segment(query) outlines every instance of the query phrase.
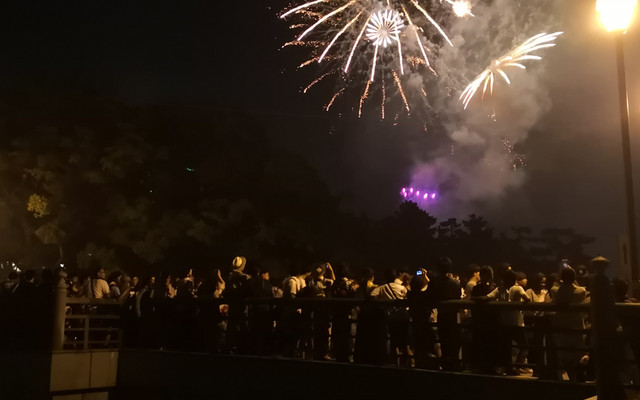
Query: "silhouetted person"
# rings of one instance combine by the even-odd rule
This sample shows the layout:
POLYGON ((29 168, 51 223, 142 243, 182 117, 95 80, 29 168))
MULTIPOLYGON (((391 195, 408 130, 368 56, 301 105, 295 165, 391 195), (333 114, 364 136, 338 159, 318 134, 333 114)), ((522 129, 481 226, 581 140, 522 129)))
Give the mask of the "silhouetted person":
POLYGON ((426 369, 437 369, 439 364, 435 354, 435 336, 431 324, 432 304, 429 297, 429 280, 427 271, 421 267, 412 279, 410 284, 411 290, 406 294, 410 304, 411 325, 414 339, 414 351, 415 367, 426 369))
POLYGON ((138 347, 156 349, 161 347, 160 339, 163 335, 162 330, 166 329, 162 324, 162 318, 164 315, 160 313, 163 305, 161 297, 163 293, 153 276, 149 276, 142 279, 140 283, 140 288, 137 292, 135 298, 135 312, 138 318, 138 322, 139 332, 135 340, 138 347))
MULTIPOLYGON (((282 351, 285 356, 290 357, 295 355, 301 335, 302 323, 302 309, 293 305, 285 304, 277 312, 278 321, 276 327, 277 337, 282 347, 282 351)), ((283 299, 295 299, 298 295, 303 293, 303 290, 306 286, 306 279, 312 274, 310 269, 301 270, 295 267, 290 276, 284 279, 283 284, 283 299)))
MULTIPOLYGON (((565 370, 571 380, 579 379, 579 373, 585 362, 586 351, 585 334, 580 332, 558 332, 553 335, 554 339, 555 345, 561 348, 571 348, 576 350, 570 351, 560 349, 557 351, 559 368, 565 370)), ((584 302, 586 298, 586 289, 577 285, 576 280, 576 273, 574 269, 569 266, 561 267, 559 276, 560 284, 550 290, 550 294, 555 303, 559 305, 579 304, 584 302)), ((585 329, 584 317, 582 313, 571 311, 558 311, 555 316, 553 324, 555 328, 564 329, 585 329)), ((560 375, 557 375, 557 379, 561 379, 560 375)))
POLYGON ((370 293, 378 286, 375 282, 375 274, 373 269, 369 268, 364 268, 361 273, 361 277, 359 286, 356 291, 356 296, 363 299, 370 298, 370 293))
POLYGON ((2 283, 2 287, 0 287, 0 295, 7 297, 13 292, 20 279, 20 274, 15 270, 10 271, 6 280, 2 283))
POLYGON ((365 268, 362 273, 362 279, 361 284, 358 290, 358 297, 368 300, 360 308, 357 318, 356 339, 354 347, 354 362, 360 364, 366 364, 383 365, 387 360, 387 356, 386 347, 387 343, 386 314, 383 307, 368 301, 372 299, 371 293, 379 286, 374 283, 374 271, 370 268, 365 268))
MULTIPOLYGON (((410 321, 409 314, 405 306, 393 306, 391 307, 385 307, 387 325, 390 341, 390 353, 391 361, 395 364, 406 364, 409 356, 409 327, 410 321)), ((383 300, 404 300, 407 296, 408 274, 393 269, 388 272, 388 283, 375 288, 371 293, 371 297, 383 300)))
POLYGON ((45 304, 51 304, 51 300, 44 297, 43 292, 36 281, 36 273, 34 269, 30 269, 21 274, 19 282, 14 288, 9 306, 14 308, 16 319, 16 324, 13 328, 17 334, 14 338, 14 349, 30 351, 43 349, 45 345, 42 333, 48 336, 45 327, 50 310, 45 304))
POLYGON ((198 350, 199 339, 198 314, 198 308, 196 300, 195 288, 193 270, 190 268, 185 268, 182 273, 181 278, 177 284, 176 294, 171 309, 171 322, 173 326, 172 332, 174 336, 170 339, 171 347, 173 348, 185 351, 193 351, 198 350))
POLYGON ((493 292, 495 288, 493 270, 490 266, 482 266, 479 271, 480 275, 480 280, 472 290, 471 299, 481 303, 472 310, 472 339, 471 362, 472 369, 481 373, 493 375, 498 374, 498 368, 501 367, 501 361, 498 354, 500 329, 500 314, 494 310, 489 309, 482 306, 488 299, 488 295, 493 292))
MULTIPOLYGON (((546 366, 544 354, 545 332, 549 330, 551 326, 549 316, 542 311, 533 311, 524 314, 525 326, 533 327, 534 331, 530 335, 531 339, 530 343, 532 347, 529 349, 528 359, 529 363, 533 365, 533 376, 538 377, 545 374, 546 366)), ((541 273, 536 273, 529 282, 529 286, 527 293, 533 303, 543 303, 547 301, 546 277, 541 273)))
POLYGON ((300 273, 295 272, 283 280, 283 298, 288 299, 292 299, 298 296, 301 291, 306 287, 307 283, 307 279, 311 274, 311 270, 305 270, 300 273))
MULTIPOLYGON (((441 347, 441 366, 443 370, 454 371, 461 371, 459 355, 461 344, 461 335, 458 323, 458 310, 452 310, 438 309, 438 336, 441 347)), ((431 298, 435 304, 442 301, 451 300, 459 300, 461 296, 460 282, 452 277, 452 261, 447 257, 442 257, 438 262, 436 267, 438 274, 430 283, 431 298)))
MULTIPOLYGON (((503 310, 499 310, 498 324, 499 328, 495 336, 497 346, 495 350, 499 361, 500 367, 506 374, 513 375, 518 375, 517 369, 512 366, 512 360, 511 353, 514 334, 514 329, 518 324, 521 315, 521 311, 503 310)), ((516 285, 517 277, 516 273, 510 269, 503 269, 501 284, 496 287, 492 292, 487 295, 487 298, 502 302, 509 302, 511 297, 511 288, 516 285)), ((519 294, 524 293, 524 289, 520 288, 519 294)))
POLYGON ((220 305, 214 300, 221 296, 225 283, 218 268, 209 270, 202 283, 197 289, 197 293, 199 309, 199 320, 202 344, 204 351, 211 353, 218 351, 222 337, 222 332, 220 325, 222 318, 220 311, 220 305))
POLYGON ((68 286, 67 297, 82 297, 82 290, 84 283, 78 274, 71 274, 68 282, 68 286))
POLYGON ((230 351, 234 353, 242 353, 247 330, 246 318, 247 306, 241 302, 248 297, 249 290, 248 283, 250 276, 244 272, 247 262, 245 257, 238 256, 233 259, 232 264, 232 270, 226 281, 226 287, 222 297, 229 300, 229 308, 226 339, 230 351))
MULTIPOLYGON (((271 353, 273 343, 273 323, 274 317, 272 307, 268 304, 254 304, 249 306, 249 334, 251 351, 253 354, 264 355, 271 353)), ((261 266, 248 283, 249 287, 249 297, 260 299, 269 299, 273 298, 273 287, 270 281, 270 274, 268 269, 261 266)))
POLYGON ((110 292, 109 285, 105 279, 106 275, 104 269, 101 267, 97 267, 93 276, 86 280, 81 292, 83 297, 90 297, 98 299, 103 298, 110 298, 110 292))
MULTIPOLYGON (((515 373, 530 373, 532 372, 529 368, 522 366, 527 362, 528 347, 527 349, 528 341, 523 329, 525 325, 524 322, 524 315, 522 311, 516 311, 513 315, 513 319, 510 323, 511 333, 511 339, 518 345, 517 354, 515 362, 519 365, 517 371, 512 371, 515 373)), ((509 302, 516 303, 528 303, 532 301, 531 297, 527 294, 526 289, 528 281, 526 275, 522 272, 516 272, 516 282, 509 288, 509 302)))
POLYGON ((20 301, 29 301, 35 298, 37 289, 36 276, 35 270, 29 269, 24 272, 21 276, 17 284, 13 287, 12 292, 13 296, 20 301))
POLYGON ((467 267, 467 272, 469 276, 468 280, 465 286, 464 299, 470 299, 472 294, 473 289, 477 284, 480 280, 480 268, 477 264, 472 264, 467 267))
MULTIPOLYGON (((351 315, 354 308, 350 305, 336 304, 333 308, 332 331, 331 341, 333 354, 337 361, 342 362, 348 362, 352 351, 352 343, 351 330, 352 326, 351 315)), ((340 265, 336 281, 333 286, 333 297, 346 299, 349 298, 355 298, 359 285, 357 281, 353 279, 349 269, 344 265, 340 265)))

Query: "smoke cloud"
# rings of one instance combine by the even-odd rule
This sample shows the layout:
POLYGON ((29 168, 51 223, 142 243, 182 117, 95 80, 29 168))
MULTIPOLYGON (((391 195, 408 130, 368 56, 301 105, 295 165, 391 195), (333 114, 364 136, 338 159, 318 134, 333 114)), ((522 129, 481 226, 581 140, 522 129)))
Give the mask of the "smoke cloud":
MULTIPOLYGON (((484 202, 499 199, 508 191, 519 187, 527 180, 523 157, 517 153, 525 145, 529 134, 551 106, 549 92, 542 79, 545 68, 544 61, 526 61, 527 71, 512 67, 506 71, 511 81, 511 86, 498 77, 493 95, 487 93, 481 102, 481 88, 465 111, 458 97, 466 85, 492 62, 533 35, 543 32, 551 33, 562 29, 553 21, 553 2, 548 0, 515 1, 511 0, 495 0, 490 2, 476 3, 473 11, 476 17, 456 18, 447 30, 454 46, 443 44, 435 61, 435 68, 438 74, 436 91, 450 94, 446 96, 435 96, 430 105, 446 135, 439 148, 428 155, 414 154, 416 161, 411 173, 411 185, 418 187, 439 186, 443 201, 434 209, 430 207, 430 212, 447 216, 459 215, 484 202)), ((548 48, 534 53, 542 56, 557 48, 548 48)))

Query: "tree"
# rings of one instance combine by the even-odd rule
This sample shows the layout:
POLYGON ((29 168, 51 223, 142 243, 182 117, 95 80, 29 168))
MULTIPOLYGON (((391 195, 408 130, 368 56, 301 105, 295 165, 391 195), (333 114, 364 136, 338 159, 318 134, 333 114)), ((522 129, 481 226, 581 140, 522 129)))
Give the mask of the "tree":
POLYGON ((428 262, 434 239, 436 219, 421 209, 413 202, 402 202, 393 216, 382 221, 382 235, 383 241, 377 247, 377 253, 387 266, 416 268, 428 262))

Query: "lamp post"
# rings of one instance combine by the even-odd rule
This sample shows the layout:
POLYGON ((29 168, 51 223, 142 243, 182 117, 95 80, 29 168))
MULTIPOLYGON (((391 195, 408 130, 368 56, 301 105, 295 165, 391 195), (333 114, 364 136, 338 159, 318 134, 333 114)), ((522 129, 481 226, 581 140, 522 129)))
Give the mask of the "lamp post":
POLYGON ((629 258, 631 270, 631 278, 634 284, 638 282, 639 274, 635 205, 633 184, 629 126, 629 115, 624 56, 624 35, 632 20, 637 0, 597 0, 596 9, 599 13, 602 24, 606 29, 614 34, 616 43, 617 67, 622 144, 625 179, 629 249, 629 258))

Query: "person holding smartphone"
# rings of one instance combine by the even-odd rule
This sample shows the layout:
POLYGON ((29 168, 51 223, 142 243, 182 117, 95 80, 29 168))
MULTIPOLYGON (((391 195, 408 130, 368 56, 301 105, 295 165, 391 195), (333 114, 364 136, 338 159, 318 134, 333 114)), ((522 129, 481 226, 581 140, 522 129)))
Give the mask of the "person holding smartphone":
POLYGON ((423 369, 438 369, 438 360, 435 355, 435 333, 431 323, 431 315, 433 308, 432 304, 429 298, 430 294, 429 289, 429 279, 427 270, 424 268, 419 268, 410 283, 411 290, 407 293, 407 298, 410 302, 409 312, 411 317, 411 326, 413 333, 413 354, 415 362, 415 367, 423 369))
MULTIPOLYGON (((459 353, 461 345, 461 332, 458 323, 458 311, 438 310, 438 336, 440 341, 442 354, 440 360, 442 369, 446 371, 459 371, 462 369, 459 357, 459 353)), ((440 301, 451 300, 459 300, 461 296, 461 289, 460 282, 452 277, 452 268, 453 264, 450 258, 446 257, 441 257, 437 265, 437 269, 438 275, 431 281, 430 286, 431 299, 436 307, 440 301)))

